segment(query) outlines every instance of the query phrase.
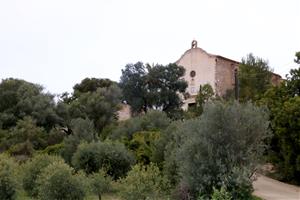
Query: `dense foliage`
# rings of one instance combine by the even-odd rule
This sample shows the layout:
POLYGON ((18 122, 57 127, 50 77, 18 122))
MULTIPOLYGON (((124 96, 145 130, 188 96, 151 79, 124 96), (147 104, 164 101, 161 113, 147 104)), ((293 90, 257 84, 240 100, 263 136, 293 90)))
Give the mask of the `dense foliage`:
POLYGON ((37 125, 42 126, 48 130, 54 126, 54 125, 62 120, 56 113, 55 108, 54 96, 48 93, 43 93, 43 88, 39 85, 27 82, 23 80, 10 78, 8 79, 4 79, 0 84, 0 128, 7 129, 15 126, 18 120, 22 119, 26 116, 31 116, 37 123, 37 125))
POLYGON ((123 144, 117 142, 113 142, 107 141, 109 142, 100 142, 84 143, 80 144, 77 150, 72 159, 72 163, 76 169, 80 169, 84 170, 87 174, 99 171, 100 169, 104 169, 107 173, 115 179, 117 179, 126 175, 127 171, 129 171, 131 166, 134 162, 134 159, 130 152, 128 152, 123 144))
POLYGON ((108 79, 89 78, 88 78, 86 78, 82 80, 81 83, 77 84, 73 87, 74 91, 74 93, 73 95, 75 98, 80 96, 80 94, 90 92, 96 92, 98 88, 108 88, 114 84, 117 84, 112 81, 108 79))
POLYGON ((277 168, 277 174, 280 176, 279 179, 300 184, 300 136, 299 134, 300 130, 300 92, 300 68, 290 70, 290 76, 279 86, 270 88, 264 95, 259 103, 267 105, 271 112, 271 126, 274 133, 271 143, 271 151, 269 151, 270 159, 275 165, 277 168))
POLYGON ((145 114, 148 110, 153 109, 161 110, 165 112, 170 116, 177 119, 182 103, 182 101, 177 93, 184 93, 187 86, 187 83, 180 78, 185 74, 185 69, 175 64, 170 64, 165 66, 161 65, 153 65, 155 66, 145 65, 139 62, 135 64, 128 64, 122 72, 121 80, 120 81, 120 85, 123 91, 124 99, 131 107, 133 113, 139 113, 144 112, 145 114))
POLYGON ((120 194, 123 200, 133 200, 150 199, 148 200, 164 199, 164 196, 168 187, 168 182, 161 174, 158 167, 153 164, 149 164, 151 165, 143 166, 139 165, 135 165, 132 169, 128 174, 126 178, 120 181, 121 185, 121 190, 120 194))
POLYGON ((180 181, 188 184, 193 194, 210 195, 213 191, 213 187, 219 188, 224 185, 232 194, 235 199, 247 199, 247 195, 251 197, 251 182, 250 178, 256 167, 266 147, 264 141, 269 135, 268 126, 269 126, 267 113, 262 109, 249 104, 242 105, 237 103, 229 104, 216 103, 207 104, 202 115, 199 119, 189 120, 179 126, 174 133, 173 140, 169 145, 173 149, 170 156, 166 155, 172 158, 172 153, 175 153, 175 164, 177 165, 180 181), (178 150, 175 146, 179 146, 178 150))
MULTIPOLYGON (((0 84, 0 152, 6 152, 0 155, 0 199, 24 199, 29 198, 50 199, 94 199, 95 195, 100 199, 109 192, 114 194, 118 198, 133 200, 150 199, 198 200, 203 199, 251 199, 252 185, 251 177, 262 159, 267 157, 274 165, 279 179, 300 184, 300 109, 300 68, 293 69, 281 85, 271 86, 270 81, 271 73, 267 62, 250 54, 242 61, 239 72, 240 90, 240 102, 228 101, 226 97, 217 97, 209 84, 201 85, 194 105, 186 113, 181 110, 182 101, 189 95, 184 92, 188 84, 181 79, 185 72, 183 68, 175 64, 150 66, 142 63, 128 64, 122 72, 120 84, 107 79, 86 78, 74 86, 72 94, 64 93, 54 102, 54 95, 44 92, 42 86, 17 79, 4 79, 0 84), (124 121, 118 121, 118 111, 122 102, 131 106, 133 117, 124 121)), ((296 64, 300 64, 300 53, 298 52, 295 59, 296 64)))
POLYGON ((66 162, 70 164, 74 153, 75 153, 79 144, 84 141, 86 142, 90 142, 97 138, 95 138, 96 133, 94 127, 93 122, 88 119, 77 118, 70 121, 70 129, 72 130, 72 134, 64 138, 64 142, 63 140, 64 145, 61 153, 66 162))
POLYGON ((22 182, 23 182, 23 187, 26 192, 31 196, 37 197, 39 184, 37 181, 38 178, 42 172, 42 170, 51 164, 58 161, 62 161, 63 160, 59 157, 46 155, 38 155, 31 159, 32 160, 27 161, 23 168, 23 172, 24 174, 22 182))
POLYGON ((17 165, 16 164, 13 160, 13 159, 8 157, 8 156, 1 154, 0 155, 0 199, 7 200, 12 200, 16 199, 16 194, 18 187, 18 185, 15 172, 16 172, 17 165))
POLYGON ((110 176, 107 175, 104 171, 105 170, 101 170, 97 173, 93 173, 90 177, 90 183, 92 192, 96 194, 97 195, 99 200, 101 200, 101 197, 103 193, 111 192, 110 191, 112 187, 111 184, 112 180, 111 180, 110 176))
POLYGON ((159 131, 165 129, 169 125, 171 121, 164 112, 156 111, 150 111, 145 114, 141 116, 134 117, 128 120, 119 123, 118 126, 113 129, 110 136, 109 137, 113 139, 122 139, 120 138, 132 139, 134 133, 140 132, 143 131, 159 131))
POLYGON ((84 183, 82 183, 78 175, 73 175, 73 171, 71 167, 70 167, 62 161, 58 161, 51 164, 42 170, 41 174, 39 175, 37 180, 38 184, 38 195, 39 199, 44 200, 55 200, 59 199, 70 200, 83 200, 85 196, 84 183))
POLYGON ((193 106, 189 107, 188 112, 190 118, 198 116, 202 115, 203 109, 204 104, 208 102, 208 101, 213 99, 214 95, 215 95, 211 85, 209 84, 203 84, 205 85, 200 85, 200 87, 197 95, 195 98, 195 103, 193 106))
POLYGON ((36 126, 36 122, 30 117, 24 117, 24 119, 18 121, 15 127, 11 129, 10 135, 7 137, 5 141, 3 141, 2 145, 6 145, 1 148, 5 148, 9 147, 9 152, 13 155, 27 155, 29 156, 33 154, 33 150, 44 149, 47 145, 45 132, 43 128, 36 126))
POLYGON ((156 149, 156 145, 160 137, 160 132, 150 131, 144 131, 140 132, 136 132, 133 136, 132 140, 130 140, 128 144, 128 148, 134 152, 138 163, 141 163, 145 165, 156 161, 154 157, 155 155, 154 156, 156 149))
POLYGON ((243 58, 241 63, 239 67, 238 77, 239 81, 239 97, 241 101, 255 100, 259 99, 262 94, 271 86, 271 75, 272 77, 271 69, 269 66, 267 61, 262 59, 263 58, 256 57, 252 54, 248 54, 246 58, 243 58))
POLYGON ((80 93, 78 98, 67 105, 70 117, 74 119, 75 118, 88 118, 93 121, 95 128, 100 131, 107 125, 113 121, 117 119, 116 113, 119 108, 121 93, 120 89, 116 85, 112 85, 106 88, 98 88, 96 91, 92 92, 89 91, 85 93, 80 93))

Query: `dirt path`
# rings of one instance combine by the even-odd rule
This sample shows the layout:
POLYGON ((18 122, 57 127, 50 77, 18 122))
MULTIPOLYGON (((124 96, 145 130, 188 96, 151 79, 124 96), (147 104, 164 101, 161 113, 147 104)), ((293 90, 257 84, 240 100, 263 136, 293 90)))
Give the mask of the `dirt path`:
POLYGON ((264 199, 265 200, 300 200, 300 189, 299 187, 283 183, 278 181, 259 174, 257 176, 257 180, 253 183, 254 189, 254 195, 255 195, 264 199))

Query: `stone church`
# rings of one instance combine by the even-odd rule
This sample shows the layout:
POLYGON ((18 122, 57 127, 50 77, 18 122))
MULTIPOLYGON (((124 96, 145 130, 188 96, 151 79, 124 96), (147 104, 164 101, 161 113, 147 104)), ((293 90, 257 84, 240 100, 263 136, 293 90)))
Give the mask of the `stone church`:
MULTIPOLYGON (((187 109, 189 104, 193 104, 195 101, 195 96, 197 95, 200 85, 209 84, 211 85, 216 95, 220 96, 224 96, 226 94, 227 90, 234 89, 235 83, 235 70, 238 69, 240 63, 234 60, 218 55, 211 54, 202 49, 197 46, 197 41, 193 40, 192 43, 191 48, 184 53, 176 63, 177 65, 182 66, 187 70, 183 78, 188 82, 188 86, 186 92, 190 93, 190 98, 184 100, 184 104, 183 109, 187 109)), ((276 85, 282 80, 280 75, 272 73, 272 83, 276 85)))
MULTIPOLYGON (((189 105, 195 104, 195 97, 198 93, 200 85, 209 84, 211 85, 216 95, 220 96, 224 96, 226 94, 227 90, 234 89, 235 83, 235 79, 234 74, 236 69, 238 69, 240 63, 237 61, 218 55, 211 54, 202 49, 197 46, 197 41, 193 40, 191 46, 180 58, 176 63, 176 64, 185 68, 186 72, 183 79, 187 81, 188 85, 186 92, 189 93, 190 97, 184 100, 183 110, 187 110, 189 105)), ((123 105, 123 109, 119 111, 119 119, 122 120, 128 119, 130 116, 130 109, 128 105, 123 105)), ((272 73, 272 84, 276 85, 280 83, 282 79, 280 75, 272 73)))

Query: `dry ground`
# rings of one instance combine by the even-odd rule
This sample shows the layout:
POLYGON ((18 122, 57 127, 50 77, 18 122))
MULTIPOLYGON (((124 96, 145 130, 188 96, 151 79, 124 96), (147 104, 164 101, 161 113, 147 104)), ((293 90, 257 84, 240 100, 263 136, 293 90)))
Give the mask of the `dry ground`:
POLYGON ((257 180, 253 183, 254 189, 254 195, 264 199, 265 200, 300 200, 300 187, 295 186, 284 183, 278 181, 259 174, 257 176, 257 180))

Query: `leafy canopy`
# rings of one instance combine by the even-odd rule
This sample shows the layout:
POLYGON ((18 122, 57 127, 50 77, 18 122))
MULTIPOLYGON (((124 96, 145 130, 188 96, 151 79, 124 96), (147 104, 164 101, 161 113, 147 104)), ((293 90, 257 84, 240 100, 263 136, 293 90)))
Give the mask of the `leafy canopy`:
POLYGON ((120 180, 121 186, 120 196, 125 200, 131 200, 150 199, 148 200, 164 199, 164 192, 165 194, 168 187, 168 183, 166 179, 161 174, 158 167, 152 163, 148 164, 150 165, 145 166, 139 165, 135 165, 128 173, 126 178, 120 180))
POLYGON ((111 86, 116 83, 110 80, 111 79, 106 79, 90 78, 86 78, 82 80, 81 83, 76 84, 73 88, 74 90, 74 96, 76 97, 80 96, 81 93, 92 92, 96 92, 98 88, 107 88, 111 86))
POLYGON ((95 128, 100 131, 107 125, 112 122, 116 120, 117 118, 116 112, 118 111, 120 102, 121 95, 121 91, 119 87, 115 85, 112 85, 106 88, 99 88, 93 92, 80 93, 78 98, 67 105, 69 113, 71 119, 78 118, 84 118, 82 119, 88 118, 93 121, 95 128))
POLYGON ((115 142, 110 142, 100 142, 84 143, 80 144, 77 150, 72 159, 73 166, 77 169, 81 169, 88 173, 98 172, 101 168, 108 172, 107 173, 115 179, 117 179, 125 175, 129 171, 131 166, 134 162, 134 159, 131 153, 127 150, 123 144, 115 142))
MULTIPOLYGON (((284 82, 279 86, 270 88, 264 95, 260 102, 260 103, 268 106, 271 114, 271 125, 274 135, 271 141, 271 149, 269 152, 270 159, 278 169, 279 179, 293 183, 300 184, 300 137, 299 133, 300 129, 300 92, 300 66, 296 69, 292 69, 284 82)), ((299 52, 296 56, 299 58, 299 52)))
POLYGON ((49 130, 56 124, 62 120, 57 114, 55 108, 54 96, 48 93, 44 93, 42 86, 28 82, 18 79, 8 78, 10 79, 4 79, 0 84, 0 125, 3 129, 7 129, 12 127, 16 125, 17 121, 27 116, 31 116, 36 122, 38 126, 42 126, 49 130))
POLYGON ((256 57, 252 54, 248 54, 246 58, 243 58, 241 63, 239 67, 238 77, 239 81, 239 87, 240 99, 241 101, 256 100, 271 86, 271 75, 272 77, 271 69, 269 66, 267 61, 262 59, 263 58, 256 57))
POLYGON ((16 172, 17 164, 13 159, 3 154, 0 154, 0 199, 9 200, 15 200, 16 198, 17 189, 19 189, 17 180, 16 176, 16 172))
POLYGON ((200 85, 200 87, 197 95, 195 99, 195 105, 190 107, 188 111, 193 114, 191 115, 193 116, 199 116, 201 115, 203 111, 203 107, 205 103, 212 99, 215 94, 214 93, 213 89, 210 84, 203 84, 205 85, 200 85))
POLYGON ((122 70, 122 75, 120 79, 120 86, 123 91, 124 99, 131 107, 132 111, 134 114, 142 112, 146 112, 150 109, 154 109, 161 110, 165 112, 170 116, 175 117, 177 112, 179 111, 182 104, 182 102, 178 94, 179 93, 184 93, 187 86, 187 84, 181 77, 185 74, 185 69, 175 64, 162 65, 158 65, 150 66, 149 64, 145 65, 139 62, 135 64, 130 64, 126 65, 124 70, 122 70))
POLYGON ((62 161, 58 161, 51 164, 42 170, 41 174, 39 175, 37 180, 38 184, 38 195, 39 199, 44 200, 55 200, 59 199, 70 200, 84 200, 85 195, 84 183, 81 182, 81 178, 77 175, 74 175, 73 169, 62 161))
POLYGON ((174 169, 178 168, 178 171, 181 178, 180 182, 187 182, 193 194, 197 196, 198 194, 210 196, 213 191, 213 187, 220 188, 224 185, 235 199, 247 199, 241 198, 240 194, 246 194, 251 195, 251 182, 250 178, 256 167, 266 147, 264 140, 270 136, 268 128, 269 127, 268 116, 264 109, 254 106, 250 103, 242 104, 235 102, 231 104, 226 104, 219 102, 215 102, 206 104, 203 113, 200 118, 186 121, 173 132, 173 139, 168 145, 168 151, 170 154, 165 157, 175 157, 175 166, 174 169), (238 191, 247 191, 245 192, 236 192, 238 191))

